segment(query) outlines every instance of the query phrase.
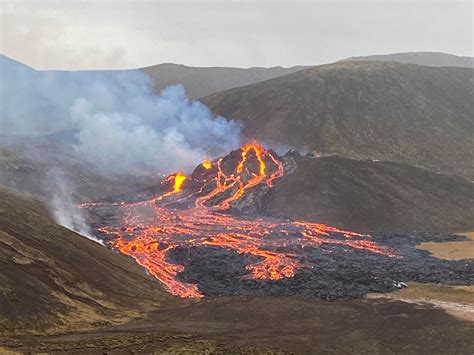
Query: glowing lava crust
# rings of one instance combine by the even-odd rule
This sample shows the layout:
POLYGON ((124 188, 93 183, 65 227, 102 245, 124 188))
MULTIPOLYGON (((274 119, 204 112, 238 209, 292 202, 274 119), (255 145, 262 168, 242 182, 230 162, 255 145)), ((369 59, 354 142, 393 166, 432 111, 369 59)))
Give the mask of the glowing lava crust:
POLYGON ((360 249, 390 257, 396 257, 391 250, 370 240, 370 236, 342 230, 317 223, 237 216, 231 212, 234 205, 259 189, 270 189, 278 179, 284 175, 284 163, 273 154, 256 143, 250 143, 225 158, 204 162, 189 176, 179 173, 171 175, 160 183, 161 192, 140 202, 98 203, 82 204, 82 208, 98 210, 107 206, 114 206, 121 217, 117 220, 99 228, 99 232, 113 236, 110 242, 112 247, 132 257, 162 284, 171 294, 186 298, 202 298, 197 284, 181 282, 176 276, 184 270, 183 266, 170 262, 166 255, 177 247, 205 246, 217 246, 234 250, 241 254, 250 254, 259 258, 258 262, 247 266, 246 278, 275 280, 294 277, 297 268, 314 266, 305 264, 298 250, 329 244, 341 246, 349 249, 360 249))

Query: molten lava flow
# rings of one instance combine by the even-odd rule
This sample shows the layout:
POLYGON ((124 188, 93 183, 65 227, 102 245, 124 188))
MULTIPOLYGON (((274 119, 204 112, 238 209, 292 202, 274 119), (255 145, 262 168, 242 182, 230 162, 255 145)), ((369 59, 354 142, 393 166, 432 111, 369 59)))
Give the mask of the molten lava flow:
POLYGON ((162 185, 169 186, 169 191, 141 202, 108 204, 104 203, 85 204, 80 207, 93 209, 116 208, 123 217, 118 221, 112 221, 106 226, 101 226, 98 231, 114 236, 111 245, 121 252, 132 257, 152 275, 160 281, 169 292, 180 297, 197 298, 202 297, 197 285, 179 281, 176 276, 184 270, 183 266, 171 262, 167 257, 169 252, 179 247, 214 246, 231 249, 241 254, 250 254, 260 260, 247 266, 248 273, 245 278, 277 280, 294 276, 297 269, 303 267, 314 267, 303 262, 303 252, 305 248, 316 248, 323 245, 363 250, 388 256, 396 257, 390 250, 371 241, 369 236, 342 230, 322 224, 299 221, 294 222, 272 219, 257 219, 238 217, 227 212, 237 203, 244 200, 248 192, 257 188, 264 189, 272 188, 274 181, 284 175, 284 164, 271 153, 256 143, 250 143, 241 148, 238 160, 234 162, 229 158, 221 158, 214 162, 203 162, 202 174, 192 179, 181 173, 173 174, 163 181, 162 185), (184 189, 183 182, 190 180, 184 189))
POLYGON ((181 191, 181 187, 183 183, 186 179, 186 176, 182 173, 180 172, 176 174, 174 178, 173 193, 176 193, 181 191))
POLYGON ((186 180, 186 176, 183 172, 179 172, 174 175, 170 175, 166 180, 167 181, 173 181, 173 190, 166 193, 155 198, 158 200, 160 200, 173 194, 175 194, 181 191, 181 187, 185 180, 186 180))

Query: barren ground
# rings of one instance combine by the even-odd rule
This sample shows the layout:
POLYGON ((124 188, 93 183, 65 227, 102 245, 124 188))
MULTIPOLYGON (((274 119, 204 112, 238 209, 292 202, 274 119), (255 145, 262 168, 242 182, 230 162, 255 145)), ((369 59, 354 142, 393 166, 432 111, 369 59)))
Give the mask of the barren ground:
POLYGON ((468 240, 457 242, 434 243, 432 242, 421 243, 418 247, 420 249, 429 251, 432 255, 438 258, 449 260, 460 260, 465 259, 474 258, 474 230, 469 232, 460 233, 458 234, 468 238, 468 240))
MULTIPOLYGON (((444 309, 450 314, 460 319, 466 320, 474 322, 474 286, 464 286, 460 285, 452 286, 448 285, 412 282, 408 284, 409 288, 404 288, 396 292, 383 294, 377 293, 368 294, 368 298, 372 299, 376 298, 395 299, 419 304, 428 303, 440 308, 444 309)), ((474 231, 458 233, 470 239, 463 241, 437 243, 433 242, 422 243, 416 247, 419 249, 428 251, 435 257, 448 260, 457 260, 470 259, 474 258, 474 231)))
POLYGON ((162 353, 172 350, 218 353, 275 353, 287 351, 299 354, 314 353, 315 348, 321 353, 429 353, 472 353, 474 349, 474 329, 471 322, 462 321, 431 305, 410 303, 392 300, 360 300, 331 302, 310 300, 295 297, 267 298, 224 297, 205 299, 199 302, 184 303, 178 306, 161 308, 149 314, 148 319, 134 321, 124 325, 91 332, 42 337, 28 337, 0 340, 0 346, 10 344, 10 349, 49 352, 102 354, 105 350, 109 353, 153 352, 162 353))

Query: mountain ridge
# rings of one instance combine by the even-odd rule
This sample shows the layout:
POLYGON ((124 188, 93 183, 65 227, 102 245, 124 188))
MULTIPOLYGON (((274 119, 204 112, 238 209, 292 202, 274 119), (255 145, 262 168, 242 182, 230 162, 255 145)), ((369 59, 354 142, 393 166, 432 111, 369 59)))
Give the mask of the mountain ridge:
POLYGON ((379 55, 374 55, 351 57, 340 61, 340 62, 351 61, 389 61, 410 64, 416 64, 425 66, 442 67, 446 66, 451 67, 461 67, 470 68, 474 67, 474 57, 464 56, 459 56, 441 52, 402 52, 398 53, 395 53, 379 55))
POLYGON ((190 99, 197 99, 218 92, 233 88, 252 84, 295 72, 307 68, 303 66, 297 66, 286 68, 279 66, 267 68, 261 67, 242 68, 222 67, 192 67, 170 63, 165 63, 139 69, 148 74, 153 81, 155 90, 158 92, 170 85, 176 84, 180 84, 184 86, 190 99))
POLYGON ((450 174, 457 174, 474 181, 474 168, 470 164, 474 159, 474 79, 474 69, 446 67, 438 68, 388 62, 341 62, 306 69, 288 75, 244 87, 232 89, 201 99, 214 113, 244 123, 244 137, 313 151, 318 155, 335 154, 351 158, 395 161, 450 174))

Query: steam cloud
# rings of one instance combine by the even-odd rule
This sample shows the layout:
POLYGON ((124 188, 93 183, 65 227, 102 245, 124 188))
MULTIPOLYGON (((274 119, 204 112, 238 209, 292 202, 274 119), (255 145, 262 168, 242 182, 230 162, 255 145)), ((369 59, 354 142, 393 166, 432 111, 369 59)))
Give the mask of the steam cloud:
POLYGON ((76 207, 73 201, 73 188, 66 180, 62 171, 58 169, 52 169, 49 173, 48 184, 51 191, 51 199, 50 204, 55 219, 57 223, 86 237, 102 245, 102 241, 93 236, 84 216, 81 210, 76 207), (51 189, 53 185, 55 189, 51 189))
POLYGON ((52 134, 69 136, 77 152, 86 159, 112 171, 127 172, 131 169, 144 168, 167 173, 178 170, 187 170, 198 164, 201 160, 223 154, 239 146, 240 128, 238 123, 220 117, 214 117, 206 106, 196 101, 189 101, 182 86, 178 85, 168 87, 158 95, 154 95, 150 78, 139 70, 117 71, 94 71, 72 72, 53 71, 39 72, 0 55, 0 74, 1 78, 0 95, 0 127, 3 135, 14 135, 35 136, 52 134))
MULTIPOLYGON (((73 72, 51 71, 44 72, 38 71, 0 55, 0 139, 13 136, 28 137, 45 137, 64 143, 64 149, 73 148, 84 160, 94 163, 105 172, 128 173, 141 169, 163 173, 194 168, 202 160, 224 154, 240 145, 240 126, 236 122, 213 116, 208 108, 199 102, 188 100, 183 87, 178 85, 168 87, 158 95, 154 94, 150 78, 139 70, 119 71, 93 71, 73 72)), ((50 205, 56 221, 60 224, 98 242, 92 235, 83 215, 75 206, 72 186, 61 171, 52 170, 45 184, 50 191, 50 205)), ((36 151, 31 155, 36 156, 44 154, 36 151)))

